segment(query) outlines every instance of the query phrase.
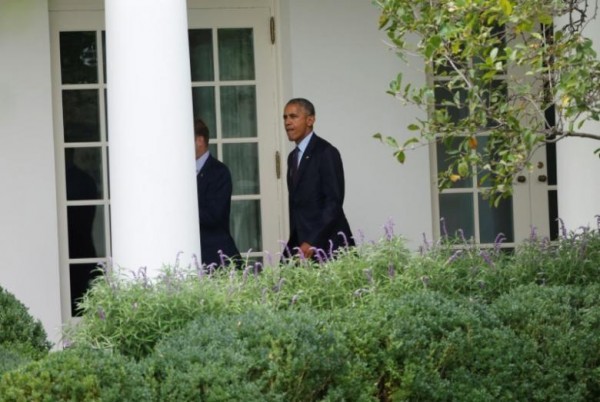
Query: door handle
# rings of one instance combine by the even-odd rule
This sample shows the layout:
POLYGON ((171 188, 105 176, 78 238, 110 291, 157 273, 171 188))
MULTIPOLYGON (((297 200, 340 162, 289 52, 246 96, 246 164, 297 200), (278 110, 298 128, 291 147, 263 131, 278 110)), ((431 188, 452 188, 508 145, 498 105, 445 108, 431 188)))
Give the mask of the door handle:
POLYGON ((544 182, 548 181, 547 180, 547 176, 545 175, 539 175, 538 177, 538 181, 543 183, 544 182))
POLYGON ((517 182, 521 183, 525 183, 526 181, 526 177, 523 175, 519 175, 517 178, 517 182))

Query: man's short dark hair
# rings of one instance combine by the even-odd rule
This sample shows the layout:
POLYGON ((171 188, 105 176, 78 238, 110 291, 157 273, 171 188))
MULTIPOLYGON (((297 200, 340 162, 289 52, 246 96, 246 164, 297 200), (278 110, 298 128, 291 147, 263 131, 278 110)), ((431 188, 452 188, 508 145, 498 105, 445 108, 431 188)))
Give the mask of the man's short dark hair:
POLYGON ((209 144, 209 130, 207 126, 202 119, 199 118, 195 120, 194 125, 194 133, 195 137, 199 137, 197 136, 203 137, 204 140, 207 145, 209 144))
POLYGON ((309 116, 314 116, 315 114, 315 108, 313 104, 308 100, 304 98, 293 98, 287 102, 287 105, 293 104, 298 105, 306 111, 309 116))

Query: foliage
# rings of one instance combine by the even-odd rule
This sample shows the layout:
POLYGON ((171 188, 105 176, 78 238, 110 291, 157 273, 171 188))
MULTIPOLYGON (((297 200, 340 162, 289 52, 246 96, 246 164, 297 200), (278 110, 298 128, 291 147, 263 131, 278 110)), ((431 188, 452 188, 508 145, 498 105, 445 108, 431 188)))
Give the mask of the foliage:
POLYGON ((156 343, 172 332, 185 327, 189 322, 202 315, 237 314, 263 306, 274 311, 305 308, 315 311, 326 311, 369 304, 373 297, 397 298, 424 288, 454 297, 464 297, 488 304, 496 298, 522 285, 531 284, 552 286, 567 285, 584 286, 600 282, 600 235, 598 231, 587 229, 566 234, 554 243, 537 237, 535 233, 511 255, 503 252, 501 237, 492 248, 482 249, 462 239, 444 238, 436 244, 424 241, 420 253, 411 253, 405 246, 402 238, 395 236, 388 224, 385 236, 377 242, 361 244, 351 251, 342 253, 336 259, 320 262, 302 260, 262 268, 258 265, 250 265, 240 270, 220 270, 210 273, 201 269, 177 266, 165 269, 162 275, 150 281, 142 272, 132 276, 109 270, 98 278, 81 303, 82 321, 66 335, 75 343, 113 349, 129 356, 141 358, 151 353, 156 343))
POLYGON ((70 334, 75 345, 101 347, 136 359, 145 373, 146 382, 158 400, 241 400, 281 401, 354 400, 366 401, 415 400, 484 400, 591 401, 600 398, 600 341, 596 336, 600 327, 600 215, 598 228, 564 232, 555 243, 532 232, 530 238, 511 253, 505 252, 501 236, 492 247, 483 249, 461 237, 443 238, 434 244, 425 239, 419 253, 409 252, 388 223, 385 236, 376 242, 362 243, 331 260, 311 261, 301 259, 263 267, 259 263, 238 269, 208 272, 198 267, 167 267, 159 277, 151 280, 140 271, 131 275, 106 269, 82 301, 83 320, 70 334))
POLYGON ((600 139, 599 135, 578 132, 585 120, 600 120, 600 61, 592 47, 592 41, 583 35, 583 28, 596 17, 596 4, 588 4, 588 0, 528 0, 524 1, 508 0, 374 0, 381 11, 380 28, 386 32, 396 53, 405 60, 415 54, 426 67, 427 74, 434 76, 433 85, 417 87, 403 81, 402 73, 390 84, 389 93, 406 103, 417 105, 429 114, 429 119, 412 122, 407 128, 420 134, 400 144, 392 137, 375 136, 395 148, 394 155, 400 162, 404 162, 407 148, 421 142, 438 142, 448 149, 449 161, 447 170, 439 173, 439 188, 449 188, 455 181, 478 176, 480 186, 488 187, 487 194, 497 201, 511 194, 513 179, 522 170, 531 167, 530 159, 537 148, 545 143, 554 142, 566 137, 583 137, 600 139), (565 18, 569 22, 563 27, 552 25, 557 16, 565 18))
POLYGON ((37 358, 43 356, 49 351, 51 344, 47 339, 47 335, 40 321, 33 318, 25 305, 15 298, 15 296, 4 289, 0 287, 0 346, 14 350, 18 353, 33 358, 37 358))
POLYGON ((5 345, 0 345, 0 377, 5 371, 10 371, 17 368, 22 365, 31 361, 31 357, 24 353, 20 352, 13 347, 5 345))
POLYGON ((66 401, 76 401, 80 402, 93 401, 146 401, 152 399, 151 390, 144 380, 140 366, 120 355, 102 351, 76 348, 50 354, 44 359, 31 363, 16 370, 5 373, 0 379, 0 400, 4 402, 66 401))
POLYGON ((262 307, 242 314, 220 316, 206 315, 195 320, 191 325, 167 338, 157 346, 155 353, 149 359, 158 390, 158 401, 187 401, 191 400, 214 401, 232 400, 255 401, 282 401, 357 400, 361 394, 366 398, 370 395, 364 392, 359 379, 352 378, 353 386, 349 386, 349 364, 353 359, 343 340, 333 329, 330 321, 310 310, 275 312, 262 307), (343 378, 348 380, 345 384, 343 378))

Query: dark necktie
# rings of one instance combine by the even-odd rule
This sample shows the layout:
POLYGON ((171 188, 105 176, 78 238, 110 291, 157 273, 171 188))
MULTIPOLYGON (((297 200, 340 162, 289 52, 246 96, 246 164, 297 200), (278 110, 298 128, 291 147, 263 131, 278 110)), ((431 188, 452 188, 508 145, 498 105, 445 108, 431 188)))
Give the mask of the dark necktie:
POLYGON ((292 163, 291 170, 292 182, 295 184, 297 180, 298 174, 298 169, 299 149, 297 146, 292 153, 292 163))

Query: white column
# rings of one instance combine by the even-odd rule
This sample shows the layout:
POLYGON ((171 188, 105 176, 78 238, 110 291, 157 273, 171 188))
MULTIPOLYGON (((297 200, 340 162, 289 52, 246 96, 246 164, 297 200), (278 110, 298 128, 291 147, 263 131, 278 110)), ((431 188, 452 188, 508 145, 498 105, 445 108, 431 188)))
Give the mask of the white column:
POLYGON ((200 250, 193 133, 193 120, 187 26, 186 0, 105 0, 106 24, 108 104, 112 242, 113 264, 135 270, 143 266, 155 274, 163 264, 174 263, 179 252, 183 252, 182 263, 191 261, 192 254, 199 255, 200 250))
MULTIPOLYGON (((557 146, 558 202, 559 216, 564 222, 566 227, 570 230, 575 230, 581 226, 589 226, 593 228, 598 228, 595 216, 600 214, 600 158, 592 152, 600 146, 600 141, 580 138, 572 138, 558 142, 557 146)), ((593 41, 595 50, 600 53, 600 21, 596 20, 586 26, 584 34, 593 41)), ((587 122, 579 131, 600 135, 600 122, 587 122)))

